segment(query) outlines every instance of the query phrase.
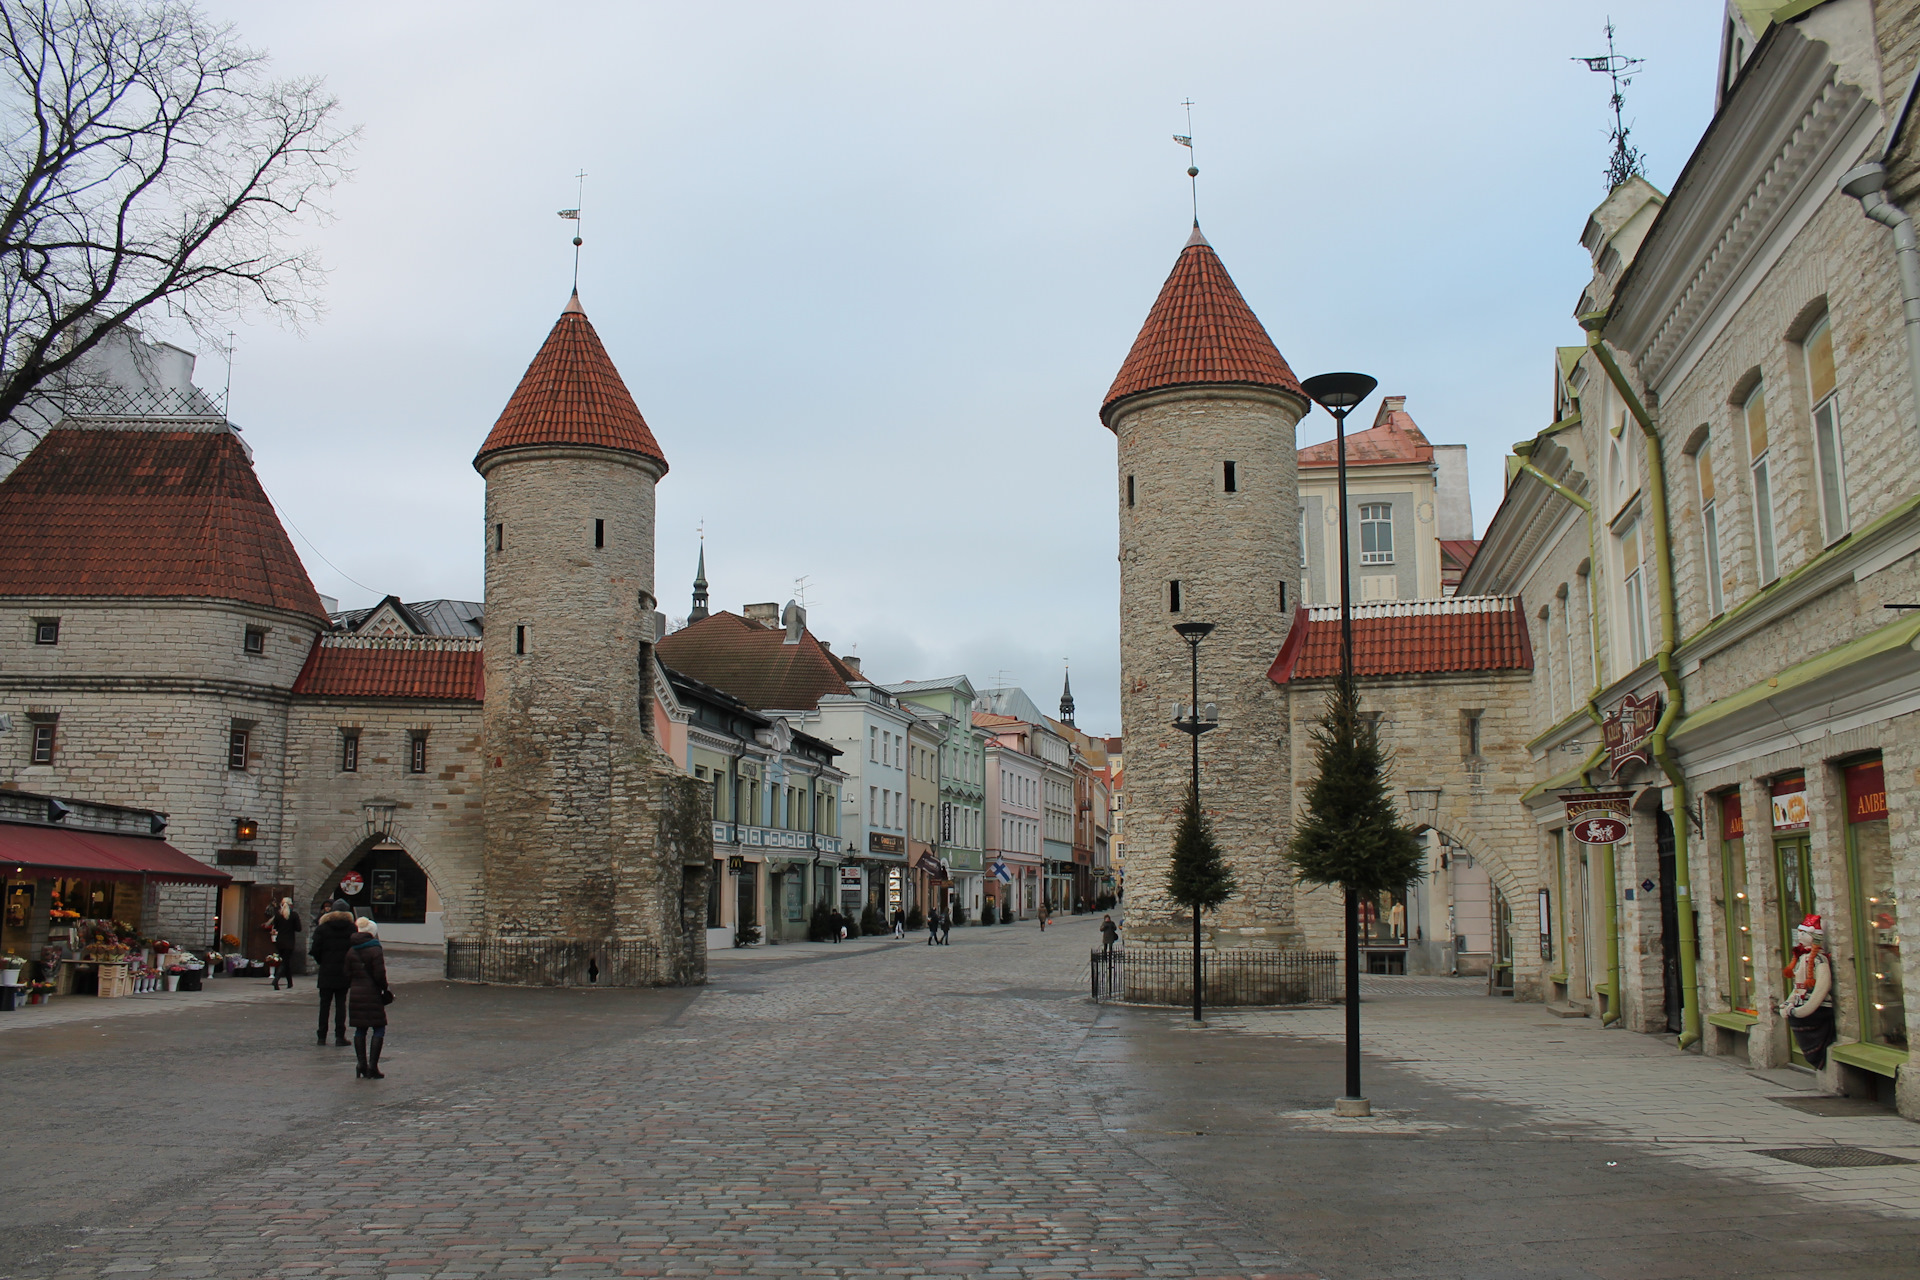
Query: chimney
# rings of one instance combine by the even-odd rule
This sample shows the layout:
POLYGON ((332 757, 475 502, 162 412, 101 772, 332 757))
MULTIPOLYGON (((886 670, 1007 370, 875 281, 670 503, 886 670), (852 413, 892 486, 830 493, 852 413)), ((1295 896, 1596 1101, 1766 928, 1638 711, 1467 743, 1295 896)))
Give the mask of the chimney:
POLYGON ((785 629, 784 644, 799 644, 805 630, 806 616, 804 608, 795 601, 789 600, 782 615, 782 624, 785 629))
POLYGON ((860 660, 858 656, 849 654, 840 657, 841 662, 857 674, 863 675, 860 660))
POLYGON ((779 616, 780 608, 777 602, 767 602, 744 605, 743 611, 744 617, 749 621, 770 629, 780 629, 779 616))
POLYGON ((1373 424, 1376 427, 1386 424, 1392 414, 1403 412, 1407 396, 1384 396, 1373 424))

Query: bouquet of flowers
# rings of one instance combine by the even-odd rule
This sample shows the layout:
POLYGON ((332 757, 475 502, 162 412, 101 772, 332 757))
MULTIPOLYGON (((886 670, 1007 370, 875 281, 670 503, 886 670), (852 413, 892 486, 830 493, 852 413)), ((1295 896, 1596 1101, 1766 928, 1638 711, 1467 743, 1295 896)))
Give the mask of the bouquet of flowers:
POLYGON ((25 957, 12 954, 0 954, 0 970, 15 970, 23 968, 26 962, 25 957))
POLYGON ((83 949, 80 959, 90 961, 113 962, 125 960, 129 953, 129 948, 116 942, 92 942, 83 949))
POLYGON ((173 945, 167 939, 156 938, 151 941, 151 948, 156 955, 164 955, 171 951, 173 945))
POLYGON ((240 947, 240 940, 236 935, 230 934, 223 934, 220 938, 221 943, 231 949, 240 947))

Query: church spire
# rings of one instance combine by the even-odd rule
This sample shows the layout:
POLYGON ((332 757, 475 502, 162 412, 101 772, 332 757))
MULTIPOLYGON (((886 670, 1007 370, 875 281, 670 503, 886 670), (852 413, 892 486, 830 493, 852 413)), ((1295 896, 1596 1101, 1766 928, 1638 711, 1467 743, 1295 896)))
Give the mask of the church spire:
POLYGON ((689 624, 709 617, 709 599, 708 590, 709 584, 705 574, 704 557, 704 544, 700 549, 698 565, 693 585, 692 606, 688 619, 689 624))
POLYGON ((1069 726, 1075 726, 1075 702, 1071 692, 1069 670, 1063 676, 1063 690, 1059 706, 1061 722, 1069 726))

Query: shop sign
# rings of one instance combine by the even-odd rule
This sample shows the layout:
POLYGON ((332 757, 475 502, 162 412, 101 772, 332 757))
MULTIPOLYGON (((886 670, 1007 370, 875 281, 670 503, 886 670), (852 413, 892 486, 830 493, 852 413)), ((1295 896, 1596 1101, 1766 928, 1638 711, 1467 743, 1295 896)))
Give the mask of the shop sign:
POLYGON ((954 806, 949 802, 943 802, 941 806, 941 843, 952 843, 954 839, 954 806))
POLYGON ((1744 836, 1744 825, 1739 792, 1735 791, 1728 793, 1721 798, 1723 841, 1743 840, 1744 836))
POLYGON ((1775 831, 1793 831, 1807 829, 1810 825, 1810 816, 1806 796, 1804 774, 1774 781, 1771 788, 1772 824, 1775 831))
POLYGON ((1850 824, 1887 819, 1888 815, 1883 763, 1879 759, 1846 767, 1845 773, 1848 803, 1848 820, 1850 824))
POLYGON ((1651 763, 1650 741, 1660 714, 1660 694, 1650 693, 1643 697, 1632 695, 1624 697, 1614 711, 1604 719, 1601 728, 1603 743, 1608 754, 1611 771, 1615 777, 1631 762, 1651 763))
POLYGON ((906 851, 904 837, 870 831, 868 840, 869 852, 887 854, 904 855, 906 851))
POLYGON ((1563 797, 1568 829, 1576 841, 1589 845, 1607 845, 1625 839, 1627 832, 1627 816, 1631 793, 1622 791, 1563 797))
POLYGON ((365 886, 364 877, 356 871, 343 875, 339 882, 339 890, 342 895, 349 897, 358 896, 363 890, 365 886))
POLYGON ((853 867, 841 867, 839 871, 839 881, 842 889, 862 889, 864 885, 864 869, 853 867))
POLYGON ((746 868, 746 859, 740 855, 730 855, 727 860, 727 868, 729 872, 743 872, 746 868))

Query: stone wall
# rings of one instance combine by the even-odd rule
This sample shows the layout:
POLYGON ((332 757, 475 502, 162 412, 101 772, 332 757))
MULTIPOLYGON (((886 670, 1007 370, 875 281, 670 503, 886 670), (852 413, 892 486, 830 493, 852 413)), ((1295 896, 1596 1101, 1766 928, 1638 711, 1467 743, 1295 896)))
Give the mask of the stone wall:
POLYGON ((1200 645, 1200 701, 1218 703, 1218 727, 1201 745, 1202 797, 1239 890, 1213 917, 1212 938, 1221 946, 1278 946, 1298 943, 1292 884, 1282 856, 1292 823, 1287 695, 1265 675, 1289 632, 1300 570, 1295 431, 1305 403, 1288 394, 1243 388, 1197 387, 1141 395, 1114 414, 1119 464, 1122 718, 1127 747, 1128 939, 1140 943, 1188 937, 1180 922, 1187 917, 1166 895, 1167 860, 1191 775, 1188 738, 1171 727, 1174 704, 1190 698, 1189 652, 1172 625, 1186 620, 1214 622, 1218 629, 1200 645), (1223 461, 1236 461, 1239 493, 1224 493, 1223 461), (1182 583, 1182 612, 1169 612, 1171 580, 1182 583))

